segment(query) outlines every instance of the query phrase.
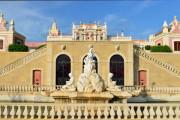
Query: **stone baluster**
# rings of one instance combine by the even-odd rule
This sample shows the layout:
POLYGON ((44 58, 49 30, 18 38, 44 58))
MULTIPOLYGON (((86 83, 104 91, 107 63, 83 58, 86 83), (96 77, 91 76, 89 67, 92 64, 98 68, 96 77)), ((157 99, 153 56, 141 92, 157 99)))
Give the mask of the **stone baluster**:
POLYGON ((31 107, 30 112, 29 114, 31 119, 33 119, 35 114, 34 107, 35 106, 31 106, 30 109, 31 107))
POLYGON ((30 86, 28 84, 25 88, 25 91, 29 92, 28 91, 30 86))
POLYGON ((12 90, 10 91, 15 92, 15 86, 13 84, 11 87, 12 90))
POLYGON ((82 114, 81 107, 79 105, 77 113, 78 119, 81 119, 82 114))
POLYGON ((68 117, 68 110, 66 106, 64 108, 64 113, 63 114, 65 119, 69 118, 68 117))
POLYGON ((169 119, 173 119, 173 118, 175 114, 172 107, 174 106, 169 106, 169 110, 168 111, 169 115, 169 119))
POLYGON ((134 117, 136 114, 134 110, 134 106, 131 106, 130 113, 131 120, 132 119, 134 119, 134 117))
POLYGON ((14 85, 15 92, 19 92, 18 89, 17 85, 14 85))
POLYGON ((41 118, 42 114, 42 108, 43 107, 39 106, 37 108, 37 113, 36 114, 39 120, 41 118))
POLYGON ((119 106, 118 105, 117 111, 117 115, 118 119, 121 119, 122 115, 121 107, 119 106))
POLYGON ((19 90, 20 91, 22 92, 23 90, 23 86, 20 85, 19 90))
POLYGON ((175 118, 178 119, 180 118, 180 106, 176 106, 175 111, 175 116, 176 114, 175 118))
POLYGON ((55 108, 56 107, 52 106, 50 112, 50 118, 53 119, 54 119, 55 113, 55 108))
POLYGON ((2 106, 0 104, 0 119, 2 115, 2 106))
MULTIPOLYGON (((72 106, 70 110, 70 113, 69 113, 71 117, 71 119, 74 119, 75 117, 75 113, 74 106, 72 106)), ((79 116, 78 115, 78 117, 79 117, 79 116)))
POLYGON ((12 91, 12 87, 8 85, 8 92, 11 92, 12 91))
POLYGON ((31 91, 31 87, 33 86, 28 86, 27 91, 31 91))
POLYGON ((161 106, 157 106, 156 113, 157 119, 160 119, 162 115, 162 113, 160 107, 161 106))
POLYGON ((27 119, 28 117, 28 106, 24 106, 24 110, 23 113, 24 119, 27 119))
POLYGON ((111 105, 110 114, 111 119, 114 119, 115 115, 114 107, 112 106, 111 105))
POLYGON ((144 108, 143 114, 145 119, 147 119, 149 115, 149 112, 146 105, 144 108))
POLYGON ((15 85, 15 90, 18 92, 20 92, 19 87, 19 85, 15 85))
POLYGON ((166 119, 167 119, 168 114, 166 106, 163 106, 162 111, 162 113, 163 117, 161 118, 166 119))
POLYGON ((58 120, 59 119, 61 119, 62 113, 60 107, 57 111, 58 120))
POLYGON ((108 106, 106 106, 104 111, 104 115, 105 119, 108 119, 109 113, 108 106))
POLYGON ((17 106, 17 109, 16 114, 18 119, 22 118, 21 117, 21 107, 19 106, 17 106))
POLYGON ((4 108, 3 114, 4 118, 7 118, 8 114, 8 110, 7 107, 9 106, 5 105, 4 108))
POLYGON ((86 106, 84 112, 85 119, 88 119, 88 114, 89 116, 88 109, 86 106))
POLYGON ((94 107, 93 105, 91 108, 90 114, 92 120, 93 119, 94 119, 95 114, 94 107))
POLYGON ((154 119, 155 113, 153 108, 155 107, 151 106, 150 107, 150 112, 149 110, 150 115, 150 119, 154 119))
POLYGON ((97 113, 98 119, 101 119, 101 115, 102 115, 100 107, 98 105, 97 113))
POLYGON ((14 118, 15 114, 15 112, 14 107, 16 107, 12 105, 10 110, 10 114, 11 118, 14 118))
POLYGON ((46 120, 48 117, 48 106, 44 106, 44 110, 43 115, 46 120))
POLYGON ((7 90, 7 86, 3 85, 1 86, 2 88, 1 87, 2 91, 6 91, 7 90))
POLYGON ((7 89, 7 91, 10 92, 10 86, 8 84, 7 89))
POLYGON ((140 119, 141 119, 142 114, 141 110, 141 106, 137 106, 137 113, 136 111, 137 115, 137 118, 140 119))

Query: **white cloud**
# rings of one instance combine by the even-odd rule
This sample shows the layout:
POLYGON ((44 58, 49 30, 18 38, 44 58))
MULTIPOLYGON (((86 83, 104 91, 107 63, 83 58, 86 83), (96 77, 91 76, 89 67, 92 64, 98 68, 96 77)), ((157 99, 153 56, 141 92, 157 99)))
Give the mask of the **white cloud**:
POLYGON ((115 14, 109 14, 105 16, 104 19, 105 21, 110 22, 118 21, 121 22, 127 22, 127 19, 126 18, 122 18, 115 14))
POLYGON ((145 9, 151 6, 153 2, 151 1, 153 0, 143 0, 138 6, 134 7, 134 10, 136 13, 140 13, 141 12, 145 9))
POLYGON ((114 32, 109 34, 113 34, 120 33, 122 31, 126 31, 130 26, 130 25, 127 18, 122 17, 116 14, 108 14, 104 17, 104 21, 107 22, 108 26, 108 31, 111 32, 113 31, 114 32))
MULTIPOLYGON (((41 39, 45 40, 47 36, 48 30, 53 19, 53 17, 47 14, 45 14, 43 13, 45 9, 48 9, 48 5, 42 5, 42 1, 40 5, 40 2, 31 2, 29 5, 29 2, 25 1, 17 1, 15 2, 10 1, 6 2, 0 2, 0 11, 2 11, 5 15, 5 19, 6 17, 9 21, 12 17, 15 21, 15 25, 16 31, 22 33, 26 36, 28 40, 37 40, 39 41, 41 39), (38 6, 39 4, 39 7, 31 7, 34 6, 38 6)), ((53 3, 59 7, 60 7, 67 4, 69 4, 64 2, 58 3, 53 2, 53 3)), ((52 4, 52 3, 48 3, 47 1, 48 4, 52 4)))

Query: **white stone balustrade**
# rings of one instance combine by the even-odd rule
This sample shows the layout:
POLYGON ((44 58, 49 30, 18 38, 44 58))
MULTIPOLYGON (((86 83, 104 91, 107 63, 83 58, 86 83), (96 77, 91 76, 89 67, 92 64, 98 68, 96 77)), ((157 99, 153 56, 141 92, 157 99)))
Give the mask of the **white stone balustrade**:
POLYGON ((52 91, 59 90, 63 87, 60 85, 55 86, 45 85, 38 86, 34 85, 0 85, 0 92, 33 92, 48 91, 52 91))
POLYGON ((155 86, 153 87, 146 87, 145 90, 147 92, 153 93, 164 94, 180 94, 180 87, 161 87, 155 86))
POLYGON ((113 103, 105 104, 66 104, 44 103, 0 103, 0 119, 79 119, 83 120, 90 119, 90 120, 97 119, 111 120, 118 119, 126 119, 139 120, 141 119, 148 120, 152 119, 157 120, 179 120, 180 118, 180 104, 170 103, 161 103, 155 104, 151 103, 135 104, 111 104, 113 103))
MULTIPOLYGON (((53 86, 49 85, 34 86, 32 85, 0 85, 0 92, 33 92, 50 91, 56 91, 61 90, 62 86, 62 85, 53 86)), ((167 87, 151 86, 144 87, 140 86, 119 86, 122 91, 127 91, 131 92, 135 90, 139 90, 143 92, 143 91, 149 93, 167 94, 180 94, 180 87, 167 87)))

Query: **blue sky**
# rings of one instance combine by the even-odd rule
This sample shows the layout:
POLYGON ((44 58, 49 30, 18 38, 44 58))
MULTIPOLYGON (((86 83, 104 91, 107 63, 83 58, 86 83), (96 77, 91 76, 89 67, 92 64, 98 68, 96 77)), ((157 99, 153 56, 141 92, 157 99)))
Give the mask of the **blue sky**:
POLYGON ((79 24, 80 21, 87 23, 98 21, 102 23, 106 22, 108 26, 108 35, 115 35, 120 32, 124 30, 125 35, 132 36, 133 39, 147 39, 148 35, 159 31, 161 28, 164 20, 167 20, 168 23, 170 23, 175 15, 180 19, 180 8, 179 10, 180 0, 173 0, 173 2, 168 1, 164 0, 134 0, 136 1, 130 0, 117 1, 112 1, 14 1, 16 2, 10 1, 6 1, 8 2, 2 1, 0 3, 0 10, 5 14, 5 18, 9 21, 12 17, 15 21, 16 32, 17 31, 24 34, 28 41, 46 41, 48 31, 54 18, 55 19, 60 29, 63 34, 71 34, 72 22, 79 24))

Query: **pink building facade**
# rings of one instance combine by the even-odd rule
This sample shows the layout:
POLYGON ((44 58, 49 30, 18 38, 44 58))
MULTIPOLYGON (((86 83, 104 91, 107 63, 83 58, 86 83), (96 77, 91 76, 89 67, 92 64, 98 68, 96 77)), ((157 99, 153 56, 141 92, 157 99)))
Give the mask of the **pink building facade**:
POLYGON ((175 16, 172 22, 168 25, 166 21, 164 21, 164 23, 162 27, 161 31, 153 35, 150 35, 149 38, 149 44, 152 45, 165 45, 169 46, 172 50, 174 52, 180 52, 180 21, 177 20, 176 16, 175 16))

